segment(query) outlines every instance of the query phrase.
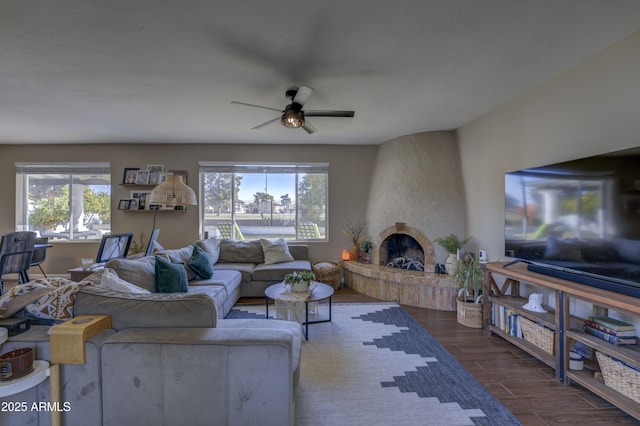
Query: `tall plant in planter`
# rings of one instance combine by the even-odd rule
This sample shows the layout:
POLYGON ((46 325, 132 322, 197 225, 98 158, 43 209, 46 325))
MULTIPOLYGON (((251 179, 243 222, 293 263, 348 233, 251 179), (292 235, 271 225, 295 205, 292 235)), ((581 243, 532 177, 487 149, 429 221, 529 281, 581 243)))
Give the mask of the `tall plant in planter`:
POLYGON ((484 269, 479 263, 475 257, 470 256, 464 261, 459 263, 453 275, 454 280, 460 285, 460 290, 458 294, 457 305, 457 321, 461 324, 474 328, 483 328, 482 307, 482 291, 484 279, 484 269))
POLYGON ((450 254, 445 262, 445 269, 449 275, 453 275, 455 272, 459 262, 457 256, 459 251, 471 238, 471 236, 461 241, 456 235, 452 233, 448 235, 449 236, 436 238, 434 241, 441 246, 450 254))

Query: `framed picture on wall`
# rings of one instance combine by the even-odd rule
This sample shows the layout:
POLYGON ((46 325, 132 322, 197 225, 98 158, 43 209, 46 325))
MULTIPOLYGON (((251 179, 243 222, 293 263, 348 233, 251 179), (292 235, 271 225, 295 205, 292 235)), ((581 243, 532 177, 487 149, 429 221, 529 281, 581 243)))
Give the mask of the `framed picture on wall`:
POLYGON ((136 184, 141 185, 148 184, 149 182, 149 171, 147 170, 138 170, 136 174, 136 184))
POLYGON ((161 183, 161 178, 163 174, 164 170, 164 165, 147 165, 147 169, 149 173, 149 177, 148 182, 150 184, 157 184, 161 183))
POLYGON ((130 207, 131 200, 129 199, 123 199, 119 201, 118 209, 121 210, 128 210, 130 207))
POLYGON ((140 168, 125 168, 124 171, 123 180, 122 184, 135 184, 136 182, 137 176, 137 172, 140 168))
POLYGON ((136 200, 137 204, 137 210, 150 210, 149 198, 152 191, 147 191, 133 190, 130 195, 131 199, 136 200))
POLYGON ((138 210, 139 204, 139 200, 134 198, 129 200, 129 210, 138 210))

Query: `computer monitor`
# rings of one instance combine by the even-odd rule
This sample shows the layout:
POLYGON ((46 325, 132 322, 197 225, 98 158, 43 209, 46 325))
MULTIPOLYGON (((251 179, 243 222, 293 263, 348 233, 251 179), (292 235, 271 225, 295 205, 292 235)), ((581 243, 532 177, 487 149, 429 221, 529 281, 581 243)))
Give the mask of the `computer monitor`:
POLYGON ((133 233, 122 233, 120 234, 112 234, 103 236, 96 258, 96 263, 101 264, 106 262, 111 259, 118 258, 126 258, 133 238, 133 233))
POLYGON ((154 251, 155 247, 159 245, 157 242, 157 239, 160 232, 160 228, 156 228, 152 231, 151 235, 146 251, 145 255, 147 256, 151 255, 154 251))

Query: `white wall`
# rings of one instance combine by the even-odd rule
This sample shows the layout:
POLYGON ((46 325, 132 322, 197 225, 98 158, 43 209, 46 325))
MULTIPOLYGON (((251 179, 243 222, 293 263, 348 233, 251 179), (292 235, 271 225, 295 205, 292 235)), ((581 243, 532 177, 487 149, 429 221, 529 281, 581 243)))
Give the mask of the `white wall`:
POLYGON ((458 137, 467 210, 467 235, 473 235, 478 245, 475 249, 487 249, 490 261, 498 261, 504 253, 503 229, 504 225, 504 172, 597 154, 640 145, 640 37, 640 32, 632 36, 610 47, 573 68, 486 114, 458 130, 458 137))

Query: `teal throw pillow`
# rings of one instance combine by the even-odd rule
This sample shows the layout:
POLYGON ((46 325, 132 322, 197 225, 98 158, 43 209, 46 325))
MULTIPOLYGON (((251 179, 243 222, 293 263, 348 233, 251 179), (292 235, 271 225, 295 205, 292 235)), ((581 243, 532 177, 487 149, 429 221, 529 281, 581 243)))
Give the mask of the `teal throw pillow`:
POLYGON ((155 256, 155 286, 158 293, 188 292, 188 282, 186 270, 183 263, 173 263, 159 256, 155 256))
POLYGON ((187 264, 188 267, 199 276, 205 279, 210 279, 213 275, 213 271, 214 271, 212 263, 207 253, 203 249, 196 245, 193 245, 193 251, 191 256, 187 264))

